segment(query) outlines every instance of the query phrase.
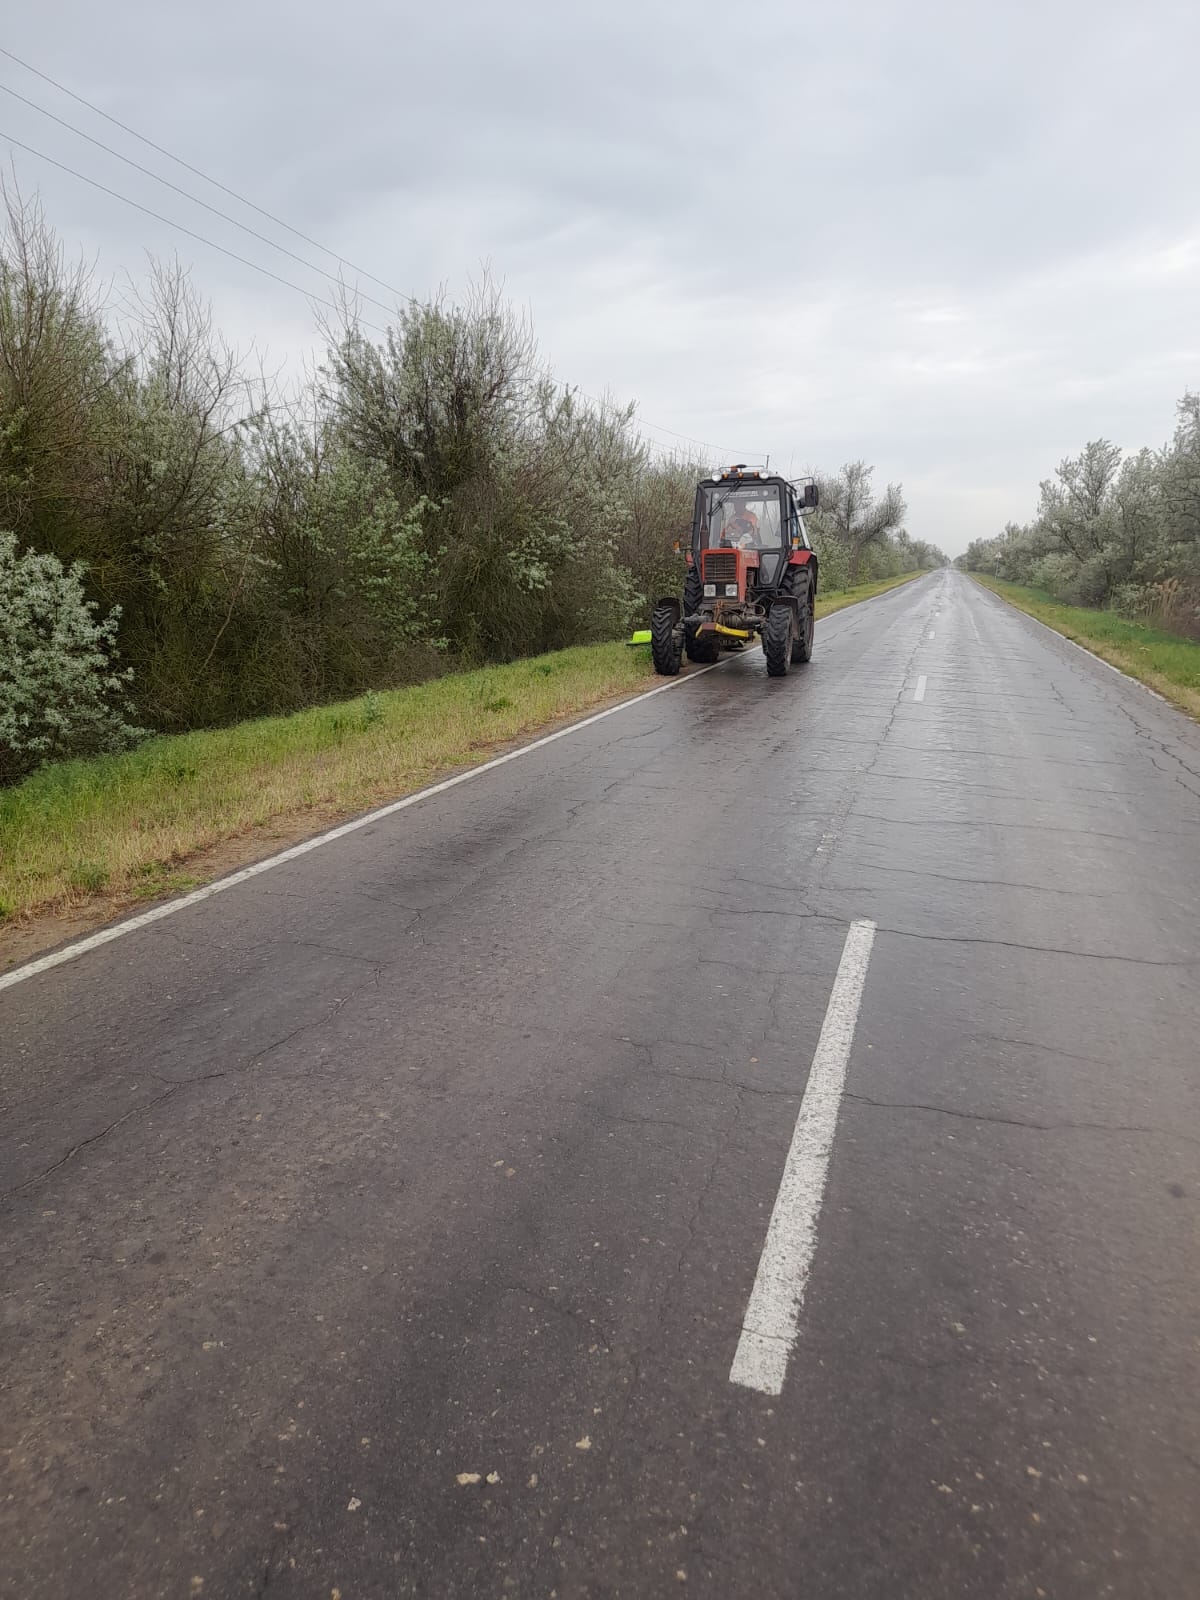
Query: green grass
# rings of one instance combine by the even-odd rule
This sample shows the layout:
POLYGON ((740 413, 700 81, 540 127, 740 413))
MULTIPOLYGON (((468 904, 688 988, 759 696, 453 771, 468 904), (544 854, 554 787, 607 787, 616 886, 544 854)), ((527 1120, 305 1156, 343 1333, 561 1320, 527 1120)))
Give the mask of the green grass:
POLYGON ((1062 605, 1040 590, 973 573, 969 576, 1001 597, 1161 693, 1191 715, 1200 718, 1200 644, 1154 627, 1128 620, 1112 612, 1062 605))
MULTIPOLYGON (((616 643, 571 649, 390 692, 370 692, 357 700, 215 730, 151 739, 124 755, 54 764, 0 794, 0 921, 73 907, 104 894, 112 906, 149 900, 198 886, 196 856, 216 845, 286 826, 294 837, 321 829, 334 817, 355 814, 424 786, 448 771, 476 763, 506 743, 647 685, 653 677, 649 650, 616 643)), ((840 609, 908 580, 901 577, 822 597, 818 614, 840 609)))
POLYGON ((200 880, 178 870, 184 861, 214 844, 312 812, 314 832, 334 813, 354 813, 422 786, 448 770, 478 761, 499 745, 646 684, 651 674, 649 652, 611 644, 569 650, 304 712, 177 736, 155 738, 120 756, 55 764, 0 794, 0 917, 75 904, 103 892, 122 898, 147 899, 195 885, 200 880))
POLYGON ((922 571, 916 571, 894 577, 863 583, 843 590, 819 591, 816 608, 816 614, 818 618, 831 614, 845 607, 873 597, 925 575, 922 571))

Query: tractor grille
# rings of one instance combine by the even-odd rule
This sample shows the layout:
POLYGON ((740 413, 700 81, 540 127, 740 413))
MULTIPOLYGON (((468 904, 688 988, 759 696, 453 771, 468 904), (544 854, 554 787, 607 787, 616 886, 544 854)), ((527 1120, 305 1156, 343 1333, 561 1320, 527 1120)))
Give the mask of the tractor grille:
POLYGON ((725 583, 738 581, 738 565, 737 552, 733 550, 708 550, 702 552, 702 580, 706 582, 725 583))

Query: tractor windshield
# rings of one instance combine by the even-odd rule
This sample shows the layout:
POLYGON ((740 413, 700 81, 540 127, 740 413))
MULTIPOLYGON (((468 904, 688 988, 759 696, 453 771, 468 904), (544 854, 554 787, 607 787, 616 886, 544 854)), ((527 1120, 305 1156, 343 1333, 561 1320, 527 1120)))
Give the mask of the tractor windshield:
POLYGON ((701 488, 700 508, 700 548, 731 547, 762 549, 779 549, 783 543, 780 489, 775 485, 738 483, 734 485, 722 484, 701 488))

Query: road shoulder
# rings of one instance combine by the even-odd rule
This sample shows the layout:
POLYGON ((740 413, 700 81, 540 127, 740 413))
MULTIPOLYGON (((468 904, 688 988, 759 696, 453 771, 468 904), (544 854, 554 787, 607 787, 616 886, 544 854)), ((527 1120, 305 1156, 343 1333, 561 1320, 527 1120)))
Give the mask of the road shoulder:
POLYGON ((1057 604, 1037 591, 978 573, 967 573, 968 577, 997 597, 1117 671, 1148 688, 1194 719, 1200 722, 1200 644, 1117 616, 1113 613, 1057 604))
MULTIPOLYGON (((585 683, 571 703, 552 714, 506 699, 507 676, 528 675, 557 657, 536 658, 462 677, 485 680, 485 697, 480 707, 494 726, 489 730, 477 716, 452 758, 394 764, 383 782, 376 778, 354 792, 330 783, 290 805, 233 805, 215 827, 195 831, 170 851, 153 845, 155 819, 144 805, 130 816, 128 832, 106 846, 113 856, 128 858, 128 869, 88 888, 80 871, 69 889, 27 909, 20 905, 0 926, 0 973, 8 972, 123 919, 163 906, 389 804, 481 767, 598 714, 634 702, 664 685, 649 675, 648 651, 623 652, 605 679, 585 683)), ((403 696, 434 692, 452 681, 445 679, 385 698, 397 701, 379 727, 366 718, 360 728, 355 722, 364 699, 299 715, 349 720, 338 732, 337 749, 386 740, 390 722, 403 723, 403 696)), ((874 599, 927 574, 916 573, 831 594, 822 616, 874 599)), ((82 840, 61 839, 59 847, 65 856, 73 849, 83 866, 107 852, 96 843, 97 828, 87 825, 82 840)), ((153 742, 181 750, 193 760, 204 741, 258 726, 249 725, 153 742)), ((328 751, 311 752, 308 762, 317 789, 327 777, 328 751)), ((212 779, 196 770, 177 787, 176 799, 207 786, 212 779)), ((705 670, 685 666, 678 683, 705 670)), ((623 646, 591 646, 595 652, 622 652, 623 646)), ((304 763, 304 752, 288 751, 288 761, 304 763)), ((560 654, 572 658, 590 653, 578 648, 560 654)))

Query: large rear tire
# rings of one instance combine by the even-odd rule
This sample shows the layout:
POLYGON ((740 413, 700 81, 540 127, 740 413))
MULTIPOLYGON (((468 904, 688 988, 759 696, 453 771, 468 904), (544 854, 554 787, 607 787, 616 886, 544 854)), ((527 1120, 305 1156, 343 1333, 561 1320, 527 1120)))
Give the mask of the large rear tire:
MULTIPOLYGON (((685 624, 685 648, 688 659, 696 664, 712 664, 720 658, 720 644, 716 637, 709 635, 699 636, 695 624, 685 624)), ((703 599, 701 575, 694 566, 688 573, 684 593, 684 615, 694 615, 699 609, 703 599)))
POLYGON ((769 677, 782 677, 788 673, 793 643, 793 615, 791 605, 778 603, 771 607, 762 632, 763 647, 769 677))
POLYGON ((792 664, 805 664, 811 660, 815 630, 815 597, 811 581, 806 581, 798 593, 799 607, 799 633, 793 640, 790 657, 792 664))
POLYGON ((651 622, 652 661, 657 674, 672 677, 679 673, 682 662, 683 647, 682 630, 678 622, 678 606, 671 604, 658 604, 653 610, 651 622))

